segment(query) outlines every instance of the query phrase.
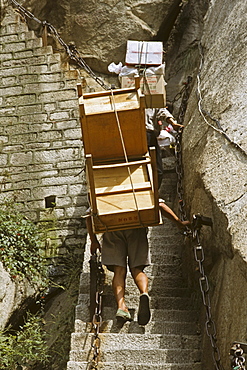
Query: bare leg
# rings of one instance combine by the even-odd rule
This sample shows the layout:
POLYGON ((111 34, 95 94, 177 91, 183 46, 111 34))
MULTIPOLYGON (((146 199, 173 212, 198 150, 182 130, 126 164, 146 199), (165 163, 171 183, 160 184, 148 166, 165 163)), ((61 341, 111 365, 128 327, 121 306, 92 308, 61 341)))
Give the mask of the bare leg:
POLYGON ((134 267, 136 268, 131 268, 131 273, 134 280, 140 292, 139 305, 137 319, 138 317, 138 324, 142 326, 146 325, 149 321, 151 316, 150 307, 150 302, 148 292, 148 279, 145 273, 143 272, 141 267, 134 267))
POLYGON ((163 202, 160 202, 159 204, 161 211, 162 215, 167 218, 174 222, 179 228, 183 228, 190 225, 190 221, 181 221, 177 215, 163 202))
POLYGON ((128 309, 125 303, 124 297, 125 293, 125 281, 127 272, 127 268, 119 266, 115 266, 114 269, 114 276, 112 281, 112 285, 115 298, 117 303, 118 309, 128 312, 128 309))
POLYGON ((130 268, 132 276, 140 292, 140 294, 147 293, 148 293, 148 279, 146 275, 142 270, 142 269, 138 267, 130 268))

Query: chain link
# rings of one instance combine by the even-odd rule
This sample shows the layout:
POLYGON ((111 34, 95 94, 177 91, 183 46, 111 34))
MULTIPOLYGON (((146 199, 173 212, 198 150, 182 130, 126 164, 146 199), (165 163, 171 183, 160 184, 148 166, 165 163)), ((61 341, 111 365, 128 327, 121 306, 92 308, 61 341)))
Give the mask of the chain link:
POLYGON ((246 370, 245 363, 245 357, 243 356, 244 352, 245 351, 241 348, 241 344, 239 343, 235 343, 232 347, 230 351, 231 359, 231 368, 234 370, 246 370))
MULTIPOLYGON (((221 364, 220 352, 217 346, 216 327, 212 318, 210 298, 209 292, 210 292, 208 279, 206 275, 205 275, 203 263, 205 258, 203 248, 200 242, 199 233, 202 225, 211 225, 211 220, 205 217, 199 215, 194 218, 192 226, 192 230, 187 227, 185 231, 185 235, 191 238, 196 243, 194 247, 194 255, 195 259, 198 264, 198 268, 200 273, 199 284, 202 296, 202 300, 206 310, 206 317, 205 328, 211 344, 213 353, 213 359, 216 370, 224 370, 221 364)), ((182 221, 187 220, 187 215, 185 209, 183 181, 184 172, 183 174, 182 155, 182 136, 183 128, 180 128, 176 136, 175 152, 176 162, 177 184, 177 189, 180 217, 182 221)), ((181 103, 178 115, 178 123, 183 124, 185 112, 186 112, 187 104, 190 92, 190 84, 193 79, 189 76, 185 85, 180 92, 174 98, 173 102, 181 99, 181 103)))
POLYGON ((106 90, 110 90, 110 86, 107 86, 102 79, 98 77, 86 63, 80 55, 78 51, 74 45, 67 45, 64 41, 60 36, 55 27, 46 21, 42 21, 35 17, 31 12, 27 10, 16 1, 14 0, 8 0, 9 4, 12 5, 15 10, 27 21, 27 19, 34 21, 43 27, 50 36, 56 39, 65 50, 71 61, 75 62, 78 66, 85 70, 89 76, 95 80, 102 88, 106 90))
POLYGON ((213 357, 215 369, 220 370, 224 370, 221 364, 221 360, 220 353, 217 343, 216 328, 215 323, 212 318, 210 296, 210 291, 208 279, 205 273, 203 265, 204 259, 204 252, 203 248, 201 244, 199 235, 202 224, 197 228, 193 230, 193 239, 195 243, 194 247, 194 251, 195 259, 198 264, 198 269, 200 273, 199 282, 200 289, 201 291, 203 304, 205 308, 206 312, 206 320, 205 327, 207 336, 209 337, 213 352, 213 357))
POLYGON ((93 356, 91 362, 90 360, 90 365, 89 369, 98 369, 100 350, 101 340, 99 336, 101 324, 102 324, 102 300, 103 294, 104 278, 105 276, 103 267, 101 261, 101 254, 95 254, 91 256, 90 263, 90 268, 95 272, 96 270, 96 281, 95 304, 95 309, 94 314, 92 320, 92 326, 93 334, 91 342, 91 347, 93 352, 93 356))

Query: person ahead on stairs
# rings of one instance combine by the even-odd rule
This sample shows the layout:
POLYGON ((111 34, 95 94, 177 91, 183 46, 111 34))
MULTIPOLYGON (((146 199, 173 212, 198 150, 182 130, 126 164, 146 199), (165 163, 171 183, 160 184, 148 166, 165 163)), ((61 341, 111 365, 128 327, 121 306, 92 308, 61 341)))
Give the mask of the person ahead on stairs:
POLYGON ((173 128, 177 131, 181 127, 185 126, 178 124, 173 116, 168 109, 164 108, 145 108, 145 124, 146 128, 147 138, 148 147, 155 147, 156 152, 156 156, 158 176, 158 187, 160 187, 162 181, 163 175, 163 166, 160 146, 159 146, 157 138, 159 136, 162 125, 163 120, 165 125, 171 124, 173 128))

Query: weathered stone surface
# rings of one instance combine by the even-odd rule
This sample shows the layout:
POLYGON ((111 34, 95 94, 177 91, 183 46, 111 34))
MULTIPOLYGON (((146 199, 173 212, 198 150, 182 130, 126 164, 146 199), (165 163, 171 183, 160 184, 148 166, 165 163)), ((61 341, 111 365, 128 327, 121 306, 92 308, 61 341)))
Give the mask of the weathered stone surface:
POLYGON ((23 3, 29 6, 36 16, 51 23, 60 30, 60 33, 66 42, 73 41, 81 52, 83 57, 90 65, 95 70, 101 72, 107 72, 107 66, 112 62, 124 62, 126 47, 126 42, 128 39, 137 40, 149 40, 156 36, 165 18, 173 8, 178 6, 181 1, 167 0, 158 0, 154 1, 150 0, 141 1, 133 0, 126 1, 110 0, 97 1, 87 0, 80 1, 76 0, 72 1, 65 0, 58 2, 52 2, 44 0, 38 2, 34 0, 27 0, 23 3))
POLYGON ((1 280, 0 289, 0 313, 1 311, 0 319, 0 330, 4 329, 10 318, 13 313, 26 298, 34 295, 35 291, 27 282, 23 281, 22 282, 18 281, 18 277, 16 280, 11 279, 11 277, 8 272, 4 268, 2 262, 0 262, 0 282, 1 280))
MULTIPOLYGON (((247 4, 240 1, 232 2, 217 0, 212 2, 203 20, 201 11, 197 11, 199 6, 203 9, 203 1, 191 3, 181 16, 179 25, 173 35, 174 42, 168 53, 167 71, 168 95, 171 99, 182 86, 182 81, 186 81, 188 75, 193 76, 192 89, 185 117, 185 127, 183 135, 183 149, 185 200, 189 214, 200 213, 213 219, 213 229, 203 226, 201 236, 202 243, 205 249, 205 267, 210 283, 212 302, 212 312, 216 325, 218 343, 224 367, 229 367, 229 349, 234 340, 246 342, 246 320, 245 297, 243 293, 247 288, 247 268, 246 264, 247 246, 246 238, 247 220, 247 198, 246 194, 247 174, 247 140, 246 125, 247 111, 246 102, 247 86, 246 19, 247 4), (200 113, 202 107, 218 121, 232 143, 220 133, 217 122, 200 113), (180 42, 182 24, 187 24, 180 42), (198 105, 199 92, 202 99, 198 105), (191 19, 187 16, 191 8, 191 19), (202 48, 197 47, 200 40, 202 48)), ((203 370, 210 370, 214 364, 209 361, 212 348, 205 332, 203 370)), ((205 323, 205 311, 202 316, 205 323)), ((194 257, 191 252, 190 259, 194 257)))

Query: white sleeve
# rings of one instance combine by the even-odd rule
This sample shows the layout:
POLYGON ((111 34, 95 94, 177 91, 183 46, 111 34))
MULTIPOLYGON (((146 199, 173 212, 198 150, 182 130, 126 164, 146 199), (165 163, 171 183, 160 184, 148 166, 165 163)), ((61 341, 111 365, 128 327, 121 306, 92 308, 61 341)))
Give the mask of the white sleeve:
POLYGON ((169 109, 164 108, 160 108, 157 113, 157 117, 158 119, 162 119, 162 118, 166 120, 168 118, 174 118, 172 114, 167 110, 169 109))

